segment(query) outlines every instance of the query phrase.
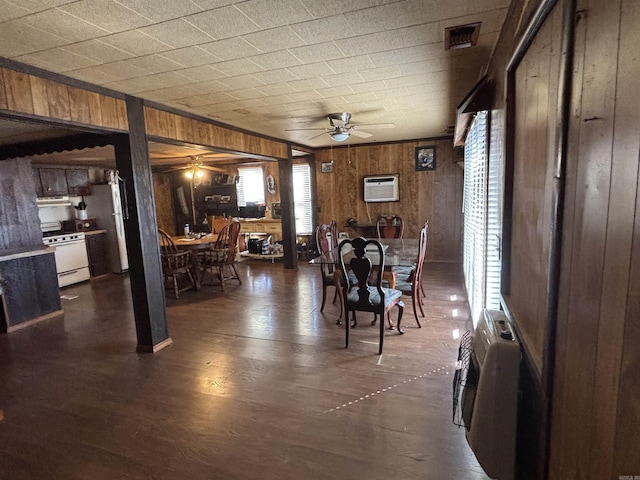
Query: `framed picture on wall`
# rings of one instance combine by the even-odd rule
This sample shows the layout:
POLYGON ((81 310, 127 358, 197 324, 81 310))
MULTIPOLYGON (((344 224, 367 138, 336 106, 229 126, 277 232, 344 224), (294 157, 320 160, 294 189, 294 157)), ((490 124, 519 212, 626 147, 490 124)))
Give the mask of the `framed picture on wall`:
POLYGON ((435 146, 421 146, 415 148, 415 171, 428 171, 436 169, 436 150, 435 146))
POLYGON ((325 173, 329 173, 333 172, 333 161, 328 161, 330 162, 322 162, 321 165, 321 172, 325 173))

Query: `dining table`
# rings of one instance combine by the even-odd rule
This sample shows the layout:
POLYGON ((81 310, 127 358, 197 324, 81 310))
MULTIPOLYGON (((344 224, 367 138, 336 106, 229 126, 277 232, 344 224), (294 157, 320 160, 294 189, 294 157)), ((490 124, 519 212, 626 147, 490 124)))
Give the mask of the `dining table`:
POLYGON ((175 236, 171 237, 175 245, 181 250, 190 251, 193 257, 193 263, 195 271, 195 286, 196 290, 200 290, 202 285, 202 278, 205 270, 201 266, 199 260, 198 251, 204 250, 209 248, 213 248, 218 237, 218 234, 207 234, 198 238, 186 236, 175 236))

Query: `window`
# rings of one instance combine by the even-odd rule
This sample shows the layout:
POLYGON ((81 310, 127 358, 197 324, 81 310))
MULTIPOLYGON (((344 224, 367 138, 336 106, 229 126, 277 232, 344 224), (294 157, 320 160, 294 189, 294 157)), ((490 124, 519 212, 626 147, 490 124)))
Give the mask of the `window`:
POLYGON ((487 134, 488 112, 484 111, 478 113, 470 128, 465 144, 464 187, 464 225, 463 266, 466 286, 474 327, 479 319, 483 308, 499 309, 500 275, 499 240, 500 231, 499 202, 501 191, 498 181, 500 176, 499 169, 489 167, 487 134))
POLYGON ((309 164, 294 164, 292 168, 292 173, 294 209, 296 233, 299 235, 309 235, 313 233, 312 208, 311 183, 310 170, 309 164))
POLYGON ((247 203, 265 205, 264 179, 262 167, 242 167, 238 169, 239 177, 239 181, 237 185, 237 190, 238 206, 243 207, 247 205, 247 203))

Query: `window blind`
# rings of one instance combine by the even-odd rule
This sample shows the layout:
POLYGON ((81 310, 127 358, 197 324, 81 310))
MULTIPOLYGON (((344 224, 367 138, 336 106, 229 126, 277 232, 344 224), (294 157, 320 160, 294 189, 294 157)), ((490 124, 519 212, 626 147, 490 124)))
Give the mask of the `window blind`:
POLYGON ((312 214, 311 180, 310 171, 310 166, 307 164, 294 164, 292 168, 293 195, 294 203, 294 209, 296 232, 299 235, 309 235, 313 233, 312 214))
POLYGON ((265 205, 264 180, 263 171, 262 167, 238 167, 239 180, 237 187, 238 206, 243 207, 247 205, 247 203, 265 205))

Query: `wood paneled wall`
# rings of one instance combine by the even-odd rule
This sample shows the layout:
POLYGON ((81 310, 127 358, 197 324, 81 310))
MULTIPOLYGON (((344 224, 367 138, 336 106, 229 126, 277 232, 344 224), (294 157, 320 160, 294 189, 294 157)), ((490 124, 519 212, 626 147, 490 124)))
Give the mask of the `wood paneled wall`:
POLYGON ((123 100, 82 89, 36 76, 5 68, 0 68, 0 110, 5 110, 16 113, 30 115, 99 127, 103 127, 110 130, 127 130, 126 106, 123 100))
MULTIPOLYGON (((562 230, 562 256, 555 356, 548 477, 543 477, 544 467, 532 478, 598 480, 617 479, 640 474, 640 347, 640 201, 639 174, 640 142, 640 97, 636 93, 640 71, 640 59, 636 52, 640 37, 640 4, 633 0, 579 0, 575 15, 576 35, 573 50, 569 131, 562 230)), ((513 213, 511 255, 509 295, 507 301, 523 342, 535 366, 527 372, 540 380, 542 334, 547 317, 544 308, 549 283, 544 282, 548 260, 551 208, 549 183, 553 177, 554 147, 557 140, 555 106, 558 97, 557 74, 559 15, 567 0, 560 0, 548 18, 518 68, 516 78, 515 125, 504 122, 505 98, 497 97, 491 128, 506 128, 505 138, 492 134, 491 158, 497 162, 511 134, 515 144, 513 213)), ((499 92, 503 91, 506 67, 537 2, 513 1, 489 70, 499 92)), ((539 401, 537 414, 545 407, 539 401)))
POLYGON ((145 119, 147 134, 156 137, 182 141, 200 145, 221 147, 228 150, 278 158, 287 158, 287 144, 265 138, 207 123, 150 107, 145 107, 145 119))
POLYGON ((364 230, 356 230, 345 226, 348 217, 356 218, 360 224, 374 223, 380 214, 399 214, 405 220, 405 237, 417 237, 424 221, 429 220, 429 235, 426 261, 461 262, 461 246, 462 192, 463 170, 453 162, 453 143, 451 138, 443 139, 323 149, 316 151, 317 202, 319 207, 318 222, 325 223, 335 219, 338 224, 339 231, 346 231, 352 235, 362 235, 364 230), (399 174, 400 202, 365 203, 363 199, 363 177, 371 175, 399 174), (435 171, 415 171, 415 147, 435 145, 437 167, 435 171), (334 161, 332 173, 321 173, 321 162, 334 161))
POLYGON ((576 31, 572 107, 573 116, 570 125, 563 258, 560 292, 559 332, 557 345, 558 367, 553 403, 553 424, 551 456, 551 478, 617 479, 624 475, 640 475, 640 286, 640 200, 639 177, 640 140, 640 98, 637 93, 640 62, 637 50, 640 39, 640 3, 633 0, 580 0, 576 31))

